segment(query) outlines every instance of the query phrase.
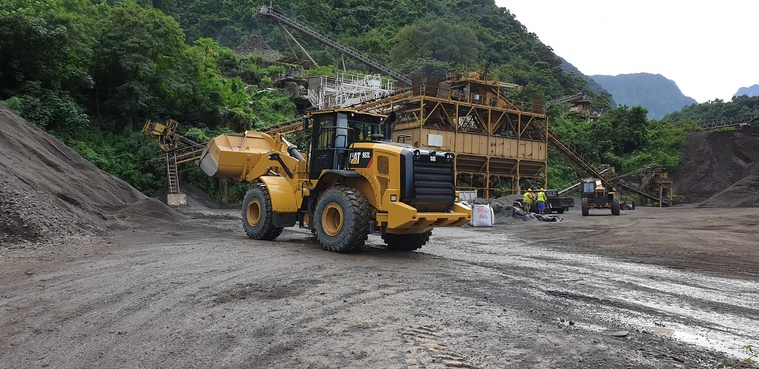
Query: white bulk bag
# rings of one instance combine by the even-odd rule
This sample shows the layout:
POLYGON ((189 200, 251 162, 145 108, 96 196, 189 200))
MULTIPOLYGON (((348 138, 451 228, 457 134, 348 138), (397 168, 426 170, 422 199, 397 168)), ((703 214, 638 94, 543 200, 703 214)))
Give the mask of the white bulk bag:
POLYGON ((474 227, 489 227, 493 226, 494 212, 490 205, 482 204, 474 204, 472 207, 472 219, 470 225, 474 227))

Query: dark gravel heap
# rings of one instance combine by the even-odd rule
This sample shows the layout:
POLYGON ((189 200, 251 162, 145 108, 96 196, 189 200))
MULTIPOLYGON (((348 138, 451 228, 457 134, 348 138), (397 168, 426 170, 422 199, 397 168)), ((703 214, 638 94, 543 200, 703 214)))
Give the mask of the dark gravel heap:
POLYGON ((671 174, 673 181, 675 195, 689 203, 698 203, 702 206, 715 207, 750 207, 759 206, 759 128, 746 127, 741 129, 726 131, 713 131, 695 132, 688 135, 680 164, 671 174))
POLYGON ((148 224, 156 219, 180 219, 180 215, 157 200, 148 198, 125 182, 101 170, 53 137, 33 126, 6 108, 0 106, 0 202, 0 247, 9 248, 29 247, 41 243, 72 237, 87 237, 100 234, 112 226, 123 226, 127 223, 148 224))

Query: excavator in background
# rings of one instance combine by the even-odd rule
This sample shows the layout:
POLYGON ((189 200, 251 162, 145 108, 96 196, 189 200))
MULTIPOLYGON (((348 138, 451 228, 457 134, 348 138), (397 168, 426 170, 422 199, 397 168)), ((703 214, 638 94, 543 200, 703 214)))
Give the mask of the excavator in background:
POLYGON ((419 249, 429 240, 433 226, 461 226, 471 221, 471 208, 460 201, 455 186, 453 155, 414 147, 406 144, 391 142, 394 113, 390 117, 348 109, 336 109, 309 113, 302 123, 305 131, 311 126, 310 154, 304 155, 280 133, 269 134, 247 130, 244 135, 224 134, 211 139, 196 163, 206 175, 242 182, 254 182, 242 202, 242 221, 244 230, 250 238, 261 240, 275 240, 285 228, 297 225, 310 228, 324 249, 337 252, 348 252, 361 249, 370 233, 379 233, 389 249, 408 251, 419 249))

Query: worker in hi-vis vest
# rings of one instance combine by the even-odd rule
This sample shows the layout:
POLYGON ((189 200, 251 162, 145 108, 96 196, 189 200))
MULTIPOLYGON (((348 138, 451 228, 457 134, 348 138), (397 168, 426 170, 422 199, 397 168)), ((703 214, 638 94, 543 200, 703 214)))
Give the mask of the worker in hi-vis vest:
POLYGON ((535 195, 530 187, 525 193, 523 197, 523 207, 526 212, 530 212, 532 207, 532 205, 535 199, 535 195))
POLYGON ((544 214, 546 209, 546 197, 544 188, 540 188, 540 190, 537 195, 537 202, 538 210, 540 214, 544 214))

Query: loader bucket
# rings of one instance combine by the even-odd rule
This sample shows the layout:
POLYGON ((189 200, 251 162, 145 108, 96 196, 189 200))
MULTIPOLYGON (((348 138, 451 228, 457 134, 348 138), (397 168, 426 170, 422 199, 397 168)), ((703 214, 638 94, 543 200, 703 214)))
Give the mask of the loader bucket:
POLYGON ((251 131, 247 131, 244 136, 225 134, 218 136, 209 141, 197 164, 206 175, 221 178, 229 178, 239 181, 244 180, 246 173, 257 165, 260 160, 267 160, 269 154, 275 147, 276 143, 272 137, 263 133, 251 131))

